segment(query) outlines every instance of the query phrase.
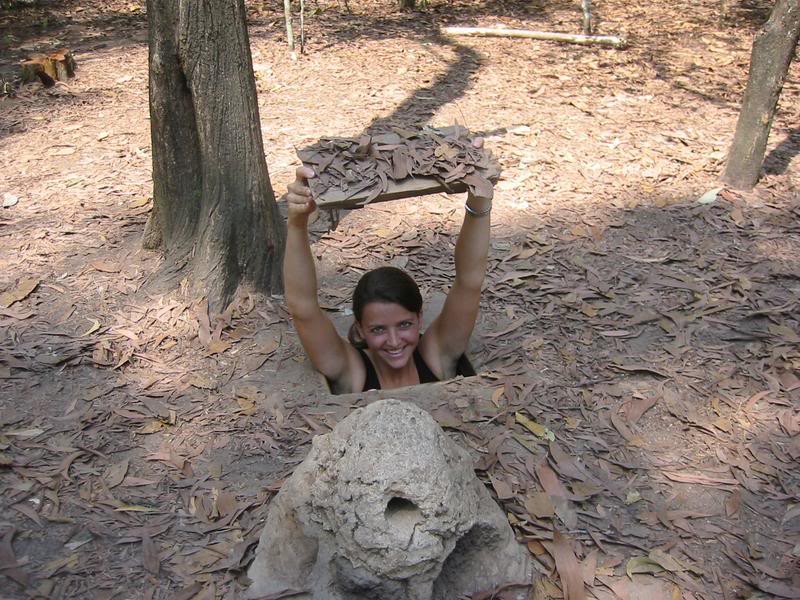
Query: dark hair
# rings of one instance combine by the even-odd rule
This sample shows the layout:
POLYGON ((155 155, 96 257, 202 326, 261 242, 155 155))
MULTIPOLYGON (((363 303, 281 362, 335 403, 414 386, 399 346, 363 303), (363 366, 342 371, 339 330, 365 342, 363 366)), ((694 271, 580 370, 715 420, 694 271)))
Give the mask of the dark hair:
MULTIPOLYGON (((358 282, 353 295, 352 309, 356 320, 360 322, 363 315, 364 306, 372 302, 381 302, 398 304, 407 310, 414 313, 421 313, 423 302, 419 288, 413 278, 399 268, 387 266, 375 269, 364 274, 358 282)), ((364 341, 357 337, 354 324, 349 330, 348 339, 352 345, 358 348, 365 348, 364 341)))

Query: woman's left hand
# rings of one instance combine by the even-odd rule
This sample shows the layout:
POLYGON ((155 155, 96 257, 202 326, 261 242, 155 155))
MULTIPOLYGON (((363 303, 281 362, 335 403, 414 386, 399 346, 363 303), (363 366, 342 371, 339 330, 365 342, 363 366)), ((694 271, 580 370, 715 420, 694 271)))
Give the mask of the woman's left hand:
MULTIPOLYGON (((474 212, 479 213, 487 212, 491 209, 492 201, 492 197, 483 197, 475 194, 469 189, 467 197, 467 204, 474 212)), ((475 137, 472 141, 472 146, 479 149, 483 147, 484 143, 484 138, 480 137, 475 137)))

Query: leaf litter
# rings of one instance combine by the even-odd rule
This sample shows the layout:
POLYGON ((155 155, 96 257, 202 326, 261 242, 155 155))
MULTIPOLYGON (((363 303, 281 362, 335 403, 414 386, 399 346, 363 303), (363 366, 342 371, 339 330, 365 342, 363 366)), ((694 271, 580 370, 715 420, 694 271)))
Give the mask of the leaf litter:
MULTIPOLYGON (((655 6, 636 18, 645 35, 636 60, 549 45, 479 42, 474 62, 466 46, 437 45, 437 56, 410 37, 395 40, 416 69, 442 74, 450 57, 478 65, 479 94, 462 98, 466 119, 443 108, 442 122, 469 121, 504 168, 493 210, 493 242, 482 313, 472 353, 484 376, 447 383, 425 393, 393 392, 428 408, 453 437, 473 452, 480 476, 499 498, 520 540, 530 548, 542 589, 554 597, 637 598, 732 598, 751 594, 796 597, 800 363, 797 353, 798 211, 786 174, 771 173, 752 197, 717 189, 718 153, 730 135, 731 115, 701 99, 705 95, 733 103, 730 81, 743 81, 749 53, 740 12, 721 23, 718 2, 655 6), (684 39, 665 64, 680 85, 652 76, 649 52, 670 41, 684 39), (535 111, 520 109, 515 98, 532 83, 529 64, 537 64, 535 111), (696 120, 666 103, 664 97, 699 108, 696 120), (689 25, 675 11, 690 11, 699 21, 689 25), (692 79, 697 61, 715 65, 692 79), (653 123, 670 135, 650 137, 653 123), (598 76, 612 64, 616 79, 598 76)), ((135 79, 116 84, 116 72, 87 61, 71 95, 22 90, 1 121, 10 149, 9 192, 26 199, 0 214, 0 229, 7 243, 0 315, 0 469, 2 502, 14 523, 1 525, 0 565, 15 594, 32 585, 44 596, 229 597, 241 586, 270 499, 306 452, 312 438, 376 395, 331 400, 310 377, 280 301, 244 295, 222 316, 180 296, 142 296, 142 279, 158 261, 134 251, 149 208, 149 163, 146 115, 146 50, 108 51, 135 79), (131 141, 94 112, 91 88, 104 81, 137 125, 131 141), (20 174, 53 147, 36 130, 66 136, 52 176, 34 182, 20 174)), ((433 196, 418 202, 377 205, 341 220, 338 230, 316 234, 323 295, 332 311, 342 311, 360 272, 394 261, 413 273, 428 299, 448 287, 452 277, 452 250, 461 217, 450 201, 433 196)), ((302 130, 290 124, 271 144, 270 169, 277 189, 286 188, 297 142, 329 132, 360 141, 365 99, 331 113, 285 78, 294 70, 266 36, 252 42, 277 63, 270 80, 259 80, 266 137, 288 97, 308 121, 302 130)), ((364 76, 395 63, 375 61, 376 41, 351 38, 316 53, 315 77, 339 94, 336 60, 364 66, 364 76)), ((439 107, 418 98, 395 126, 409 132, 439 107)), ((131 38, 141 29, 141 5, 125 3, 117 27, 131 38)), ((572 12, 531 17, 506 7, 508 23, 525 26, 532 17, 549 29, 572 12)), ((630 23, 629 6, 611 2, 599 8, 608 26, 630 23)), ((370 97, 370 110, 395 110, 391 85, 370 97)), ((782 102, 774 132, 797 122, 797 109, 782 102)), ((342 78, 355 91, 374 87, 355 67, 342 78)), ((425 12, 403 25, 421 34, 432 27, 425 12)), ((271 9, 250 7, 255 28, 266 28, 271 9)), ((81 19, 102 14, 99 6, 84 1, 81 19)), ((447 8, 481 15, 467 2, 447 8)), ((334 35, 317 21, 319 39, 334 35)), ((417 75, 408 77, 408 90, 418 89, 417 75)), ((337 9, 319 15, 336 23, 337 9)))

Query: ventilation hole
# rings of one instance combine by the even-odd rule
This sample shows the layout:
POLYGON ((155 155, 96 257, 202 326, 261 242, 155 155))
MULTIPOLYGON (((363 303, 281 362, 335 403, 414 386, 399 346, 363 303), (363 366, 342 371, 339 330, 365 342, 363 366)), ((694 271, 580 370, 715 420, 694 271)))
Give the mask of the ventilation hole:
POLYGON ((421 512, 414 502, 402 497, 392 497, 389 501, 385 510, 385 518, 389 524, 396 528, 400 528, 404 529, 409 527, 413 528, 418 523, 422 520, 421 512))

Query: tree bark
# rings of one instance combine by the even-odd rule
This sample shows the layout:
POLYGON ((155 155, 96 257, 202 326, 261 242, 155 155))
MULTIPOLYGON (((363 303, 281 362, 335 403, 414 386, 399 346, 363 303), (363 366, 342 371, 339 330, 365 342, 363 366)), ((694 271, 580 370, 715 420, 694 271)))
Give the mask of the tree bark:
POLYGON ((255 84, 243 0, 148 0, 151 135, 153 160, 154 210, 147 242, 159 239, 152 228, 159 229, 166 261, 159 275, 172 281, 188 276, 194 295, 208 298, 211 309, 222 312, 241 282, 248 281, 262 292, 281 291, 282 285, 280 264, 285 240, 285 228, 275 202, 263 150, 255 84))
POLYGON ((399 0, 399 6, 400 10, 414 10, 416 7, 416 0, 399 0))
POLYGON ((594 19, 591 11, 592 7, 591 0, 581 0, 581 7, 583 15, 582 27, 584 35, 592 35, 594 28, 594 19))
POLYGON ((735 189, 751 190, 759 179, 772 122, 785 78, 800 36, 800 0, 778 0, 766 24, 757 33, 753 43, 748 81, 745 91, 734 137, 722 178, 723 182, 735 189))
POLYGON ((295 50, 295 45, 292 18, 291 0, 283 0, 284 4, 284 9, 285 25, 288 45, 290 50, 291 57, 293 60, 297 58, 295 50))

